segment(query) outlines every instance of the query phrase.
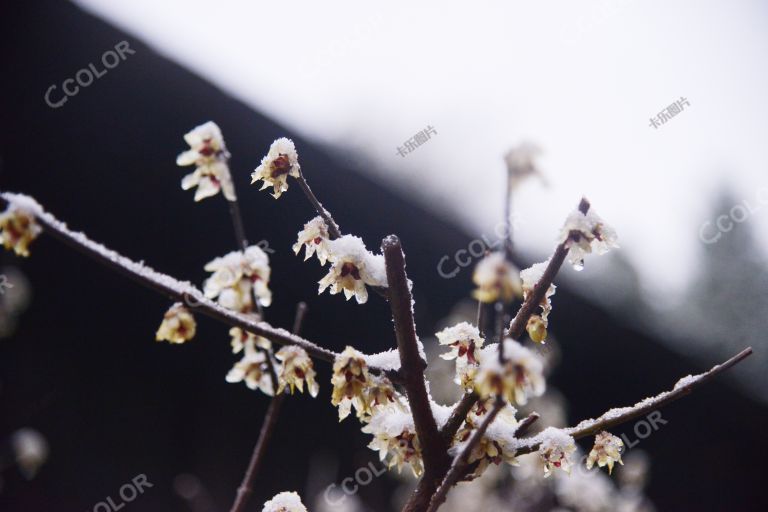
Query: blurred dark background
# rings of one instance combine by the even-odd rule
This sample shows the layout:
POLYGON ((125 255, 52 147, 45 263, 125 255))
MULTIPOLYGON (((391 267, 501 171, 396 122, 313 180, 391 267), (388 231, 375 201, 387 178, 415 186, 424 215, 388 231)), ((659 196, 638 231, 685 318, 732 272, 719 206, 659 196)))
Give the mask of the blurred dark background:
MULTIPOLYGON (((248 185, 250 173, 275 137, 293 136, 310 183, 345 231, 360 235, 372 250, 393 231, 402 238, 414 287, 418 331, 425 341, 457 302, 468 297, 471 271, 465 270, 454 279, 441 279, 435 268, 440 258, 466 246, 472 237, 357 173, 358 158, 310 144, 157 54, 142 43, 61 1, 4 3, 0 10, 1 71, 0 90, 0 189, 30 194, 73 228, 134 259, 199 285, 205 277, 204 263, 235 248, 226 206, 219 197, 196 204, 178 185, 186 170, 175 166, 175 157, 184 147, 182 134, 209 118, 220 124, 233 158, 233 171, 250 240, 268 240, 272 255, 274 302, 266 314, 273 325, 290 326, 297 301, 310 305, 303 335, 337 351, 350 343, 370 354, 395 346, 387 304, 375 294, 364 307, 315 291, 323 271, 315 261, 304 264, 290 250, 297 231, 314 214, 295 186, 278 201, 248 185), (45 90, 85 67, 124 39, 136 53, 56 110, 44 103, 45 90)), ((10 435, 23 426, 39 430, 49 442, 50 457, 35 478, 27 481, 14 466, 3 467, 0 506, 3 511, 89 510, 139 473, 155 485, 128 510, 191 510, 173 489, 178 474, 194 474, 204 485, 212 510, 228 510, 255 441, 268 401, 263 395, 223 380, 236 358, 229 351, 227 327, 199 317, 197 338, 182 346, 154 343, 154 334, 169 301, 103 268, 44 235, 32 245, 32 256, 24 261, 3 252, 1 263, 16 266, 28 277, 32 298, 13 335, 0 341, 0 440, 6 453, 10 435)), ((662 412, 668 424, 641 445, 653 457, 649 495, 659 510, 768 511, 768 498, 761 487, 768 473, 761 457, 768 452, 768 416, 765 408, 719 380, 662 412)), ((563 360, 551 382, 568 398, 571 423, 670 387, 681 376, 703 370, 560 286, 556 295, 552 329, 562 343, 563 360)), ((317 364, 322 391, 316 400, 301 394, 287 401, 251 506, 252 511, 277 491, 293 489, 305 495, 353 473, 360 465, 377 459, 354 419, 338 424, 336 409, 330 406, 329 367, 317 364), (311 462, 320 456, 332 460, 336 473, 307 478, 311 462)), ((372 510, 388 510, 393 482, 383 477, 363 489, 360 496, 372 510)))

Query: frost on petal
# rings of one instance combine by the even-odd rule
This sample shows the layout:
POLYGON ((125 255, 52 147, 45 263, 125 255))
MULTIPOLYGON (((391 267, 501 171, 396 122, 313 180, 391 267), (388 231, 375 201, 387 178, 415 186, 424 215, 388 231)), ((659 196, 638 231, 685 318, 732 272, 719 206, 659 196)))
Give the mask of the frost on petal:
POLYGON ((509 402, 524 406, 529 398, 542 395, 545 390, 545 381, 543 375, 543 364, 540 358, 534 353, 513 340, 506 338, 504 348, 505 362, 503 366, 499 361, 497 344, 489 345, 478 352, 479 365, 473 380, 475 391, 483 398, 500 396, 509 402))
POLYGON ((538 452, 541 459, 544 464, 544 478, 549 477, 555 469, 560 469, 569 474, 572 466, 571 456, 576 450, 574 439, 563 431, 552 427, 547 427, 539 436, 542 440, 538 452))
POLYGON ((319 391, 319 387, 315 379, 316 374, 313 368, 313 363, 304 349, 296 346, 284 346, 274 355, 282 364, 279 372, 278 379, 279 385, 277 393, 282 393, 287 387, 289 388, 292 395, 297 387, 302 394, 305 381, 306 383, 308 392, 312 397, 316 397, 319 391))
POLYGON ((281 492, 273 497, 263 505, 262 512, 307 512, 307 508, 303 504, 299 495, 295 492, 281 492))
POLYGON ((156 341, 166 341, 179 344, 186 342, 194 337, 196 330, 196 323, 193 316, 188 309, 180 303, 174 303, 165 314, 162 322, 156 333, 156 341))
POLYGON ((243 251, 234 251, 224 256, 216 258, 205 265, 204 269, 212 274, 205 282, 203 288, 206 298, 218 298, 219 303, 224 307, 245 313, 249 313, 253 306, 254 298, 259 301, 260 305, 266 307, 271 304, 272 294, 268 286, 271 272, 268 255, 256 244, 243 251))
POLYGON ((384 270, 383 256, 369 254, 361 238, 350 235, 346 235, 334 240, 328 241, 328 259, 332 264, 327 274, 319 282, 318 292, 322 294, 327 288, 332 295, 343 292, 347 300, 354 296, 359 304, 366 303, 368 296, 366 285, 377 286, 386 286, 386 274, 384 270))
POLYGON ((13 250, 16 255, 25 257, 29 256, 28 248, 30 243, 41 233, 42 229, 37 223, 34 216, 31 211, 10 201, 4 212, 0 214, 0 241, 7 250, 13 250))
POLYGON ((605 431, 596 434, 594 445, 587 458, 586 465, 587 469, 591 469, 596 461, 599 467, 603 467, 607 465, 609 469, 610 474, 616 461, 623 465, 621 458, 621 451, 623 447, 623 443, 621 439, 605 431))
POLYGON ((329 255, 329 251, 328 247, 329 237, 328 229, 326 224, 322 217, 317 216, 305 224, 303 229, 298 234, 297 241, 292 247, 297 256, 303 246, 305 249, 305 261, 315 254, 322 265, 325 265, 329 255))
POLYGON ((439 344, 451 347, 450 352, 441 354, 441 358, 448 360, 463 358, 470 363, 476 364, 475 351, 483 346, 484 340, 481 336, 479 330, 474 326, 466 322, 462 322, 450 327, 446 328, 436 334, 439 344))
POLYGON ((298 155, 292 140, 283 137, 274 141, 271 145, 267 155, 263 157, 261 163, 251 175, 253 184, 259 180, 263 180, 262 190, 272 185, 273 191, 272 195, 277 199, 283 194, 282 193, 288 190, 288 176, 300 177, 300 166, 298 162, 298 155))
POLYGON ((182 179, 182 189, 187 190, 197 186, 194 201, 199 201, 205 198, 215 195, 222 189, 226 199, 232 201, 236 199, 228 163, 229 156, 219 127, 214 123, 209 121, 195 128, 184 136, 185 141, 189 144, 190 149, 181 153, 177 158, 176 163, 180 166, 196 165, 195 171, 182 179))
POLYGON ((509 303, 517 296, 523 295, 518 270, 507 260, 502 252, 494 252, 485 257, 476 265, 473 276, 473 282, 477 285, 477 289, 472 294, 479 302, 492 303, 500 300, 509 303))
POLYGON ((569 249, 568 260, 576 270, 582 270, 584 257, 593 252, 599 255, 606 254, 611 248, 618 248, 616 231, 604 221, 591 207, 586 214, 577 209, 569 215, 560 233, 558 241, 565 244, 569 249))
POLYGON ((400 472, 404 464, 409 464, 415 476, 419 477, 423 472, 423 466, 420 442, 416 435, 413 420, 410 412, 407 408, 389 407, 383 407, 375 410, 368 424, 361 429, 365 433, 371 434, 375 437, 369 444, 369 448, 379 452, 380 459, 386 462, 388 468, 396 466, 400 472))

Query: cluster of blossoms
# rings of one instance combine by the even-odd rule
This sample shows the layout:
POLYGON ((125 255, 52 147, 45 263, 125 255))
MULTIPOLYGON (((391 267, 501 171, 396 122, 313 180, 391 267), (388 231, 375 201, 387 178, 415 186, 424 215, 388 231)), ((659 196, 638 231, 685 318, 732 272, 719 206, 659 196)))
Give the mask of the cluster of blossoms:
POLYGON ((490 303, 501 301, 509 304, 514 298, 522 296, 522 288, 518 269, 508 261, 502 252, 495 252, 486 256, 476 265, 473 276, 473 282, 477 285, 477 289, 472 293, 479 302, 490 303))
POLYGON ((34 215, 21 206, 11 203, 4 212, 0 214, 0 241, 7 250, 13 250, 17 255, 26 257, 29 256, 28 247, 31 242, 39 235, 42 230, 35 220, 34 215))
POLYGON ((512 339, 503 340, 505 358, 503 363, 499 361, 497 344, 489 345, 478 353, 478 366, 473 379, 474 389, 481 398, 496 397, 501 397, 507 401, 519 405, 525 405, 529 398, 542 395, 545 390, 545 381, 543 375, 543 363, 539 356, 512 339))
MULTIPOLYGON (((545 294, 540 304, 541 312, 537 314, 532 314, 527 323, 526 329, 532 340, 538 343, 544 343, 547 335, 548 320, 548 316, 552 309, 551 298, 555 293, 556 289, 555 285, 551 284, 545 294)), ((549 263, 549 259, 547 261, 535 264, 519 273, 522 280, 523 299, 526 300, 533 291, 536 285, 541 279, 549 263)))
POLYGON ((334 363, 331 383, 333 387, 332 396, 332 404, 338 407, 340 421, 346 418, 354 405, 358 419, 364 422, 368 421, 376 408, 390 405, 399 406, 400 400, 391 382, 385 377, 370 374, 363 354, 348 345, 334 363))
POLYGON ((559 429, 549 427, 540 434, 543 440, 540 445, 538 453, 544 465, 544 478, 549 477, 555 469, 560 469, 570 474, 573 463, 570 456, 576 451, 574 439, 559 429))
MULTIPOLYGON (((506 403, 489 426, 479 443, 477 443, 469 454, 467 462, 473 466, 472 471, 468 476, 469 479, 479 477, 491 463, 498 465, 505 462, 511 465, 518 465, 513 447, 514 433, 518 426, 518 422, 515 416, 517 412, 515 408, 506 403)), ((455 455, 462 452, 473 433, 482 421, 484 416, 488 414, 492 400, 487 399, 478 401, 468 415, 464 423, 455 436, 454 445, 450 451, 455 455)))
POLYGON ((319 387, 315 379, 316 374, 313 368, 313 363, 304 349, 296 346, 283 346, 274 356, 282 363, 279 370, 279 381, 278 394, 283 392, 286 387, 290 387, 291 395, 297 387, 302 394, 304 383, 306 381, 308 393, 313 397, 317 397, 319 387))
POLYGON ((268 286, 270 277, 269 257, 260 247, 254 245, 249 247, 244 251, 233 251, 224 256, 216 258, 205 265, 204 270, 214 273, 205 281, 203 289, 205 296, 212 299, 217 298, 220 305, 229 309, 240 312, 250 312, 253 308, 254 296, 260 305, 266 307, 271 304, 272 293, 268 286))
POLYGON ((165 314, 162 322, 156 333, 156 340, 180 344, 190 340, 194 337, 196 330, 196 323, 194 318, 187 308, 180 303, 174 303, 165 314))
POLYGON ((196 165, 196 170, 182 178, 181 186, 185 190, 197 187, 194 200, 198 201, 215 195, 221 190, 228 201, 236 201, 235 191, 228 164, 229 156, 220 130, 216 123, 209 121, 195 128, 183 136, 190 149, 181 153, 177 158, 177 165, 182 166, 196 165))
POLYGON ((620 438, 604 431, 596 435, 594 445, 587 458, 586 465, 587 469, 591 469, 596 461, 599 467, 603 467, 607 465, 610 474, 616 461, 623 465, 621 458, 621 451, 624 445, 620 438))
POLYGON ((376 409, 371 417, 368 424, 363 427, 362 431, 374 436, 368 447, 379 452, 380 460, 386 463, 389 468, 396 466, 400 472, 405 463, 410 464, 413 474, 418 477, 423 473, 423 463, 420 443, 415 430, 412 414, 407 407, 381 407, 376 409))
POLYGON ((562 227, 558 241, 565 244, 569 249, 568 260, 576 270, 582 270, 584 257, 594 251, 598 256, 607 253, 610 249, 618 247, 616 231, 609 225, 590 207, 586 214, 577 209, 570 214, 562 227))

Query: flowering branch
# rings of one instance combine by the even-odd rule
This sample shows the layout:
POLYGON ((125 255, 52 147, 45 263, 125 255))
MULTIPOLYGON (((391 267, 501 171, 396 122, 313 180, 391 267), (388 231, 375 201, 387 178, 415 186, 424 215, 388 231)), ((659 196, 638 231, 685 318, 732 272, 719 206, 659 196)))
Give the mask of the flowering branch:
MULTIPOLYGON (((258 439, 241 484, 238 489, 235 501, 230 512, 242 512, 245 508, 246 503, 252 493, 253 486, 257 473, 265 454, 267 445, 271 437, 277 422, 278 415, 285 397, 285 393, 281 393, 271 399, 258 439)), ((297 306, 292 333, 298 335, 301 329, 306 311, 306 303, 300 302, 297 306)), ((277 389, 277 383, 273 382, 274 389, 277 389)))
POLYGON ((401 364, 400 372, 413 415, 415 429, 422 447, 426 475, 432 475, 436 468, 444 466, 447 460, 447 446, 438 432, 436 421, 432 413, 425 384, 424 373, 427 364, 420 354, 413 316, 412 298, 405 269, 405 259, 399 239, 393 234, 383 239, 382 250, 385 260, 390 302, 401 364))
POLYGON ((342 236, 338 225, 333 218, 331 214, 319 201, 314 194, 309 186, 307 181, 300 169, 299 174, 296 179, 300 187, 312 205, 325 222, 328 228, 328 232, 331 239, 336 239, 342 236))
POLYGON ((498 414, 506 405, 502 398, 497 398, 492 409, 486 416, 483 421, 474 432, 460 453, 455 457, 451 466, 437 489, 431 498, 427 512, 435 512, 441 504, 445 501, 448 492, 465 474, 468 459, 473 450, 481 440, 488 428, 495 419, 498 414))
MULTIPOLYGON (((576 439, 593 435, 647 414, 689 394, 721 373, 732 367, 751 355, 753 351, 750 346, 722 363, 701 374, 680 379, 673 389, 643 400, 632 406, 609 410, 598 418, 585 420, 573 427, 563 429, 564 433, 569 435, 576 439)), ((534 436, 530 438, 522 439, 515 449, 518 456, 538 450, 541 441, 540 436, 534 436)))
MULTIPOLYGON (((264 337, 280 345, 295 345, 301 347, 312 357, 332 363, 338 354, 281 328, 277 328, 264 321, 258 321, 248 316, 226 308, 205 297, 201 291, 190 283, 181 281, 170 276, 156 271, 145 265, 134 261, 90 239, 82 233, 74 232, 50 213, 46 212, 40 204, 30 197, 11 193, 3 192, 0 196, 0 206, 5 207, 8 203, 21 204, 35 215, 36 220, 48 234, 75 249, 93 258, 98 262, 139 283, 171 299, 184 302, 203 314, 224 323, 264 337)), ((371 366, 372 371, 385 374, 394 382, 400 382, 398 373, 371 366)))

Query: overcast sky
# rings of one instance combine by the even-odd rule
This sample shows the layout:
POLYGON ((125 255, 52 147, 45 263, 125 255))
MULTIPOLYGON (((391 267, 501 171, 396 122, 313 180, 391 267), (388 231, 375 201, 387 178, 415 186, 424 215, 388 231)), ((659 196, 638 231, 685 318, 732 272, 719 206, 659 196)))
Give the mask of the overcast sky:
POLYGON ((597 211, 617 229, 624 252, 639 268, 649 289, 681 290, 691 276, 697 254, 704 247, 698 236, 703 223, 712 219, 712 197, 716 188, 728 184, 738 199, 749 201, 756 210, 747 220, 768 250, 768 30, 768 3, 759 1, 677 1, 647 0, 519 2, 466 2, 453 7, 446 2, 289 2, 157 0, 77 0, 81 4, 249 104, 310 138, 362 151, 377 162, 377 169, 360 168, 450 214, 473 233, 492 235, 501 208, 504 166, 502 156, 508 147, 523 140, 534 141, 546 151, 541 162, 550 187, 533 182, 522 187, 517 202, 520 221, 518 244, 541 256, 550 252, 561 221, 584 193, 597 211), (407 157, 398 156, 396 147, 430 124, 438 134, 407 157), (650 127, 650 118, 683 96, 691 105, 657 129, 650 127))

